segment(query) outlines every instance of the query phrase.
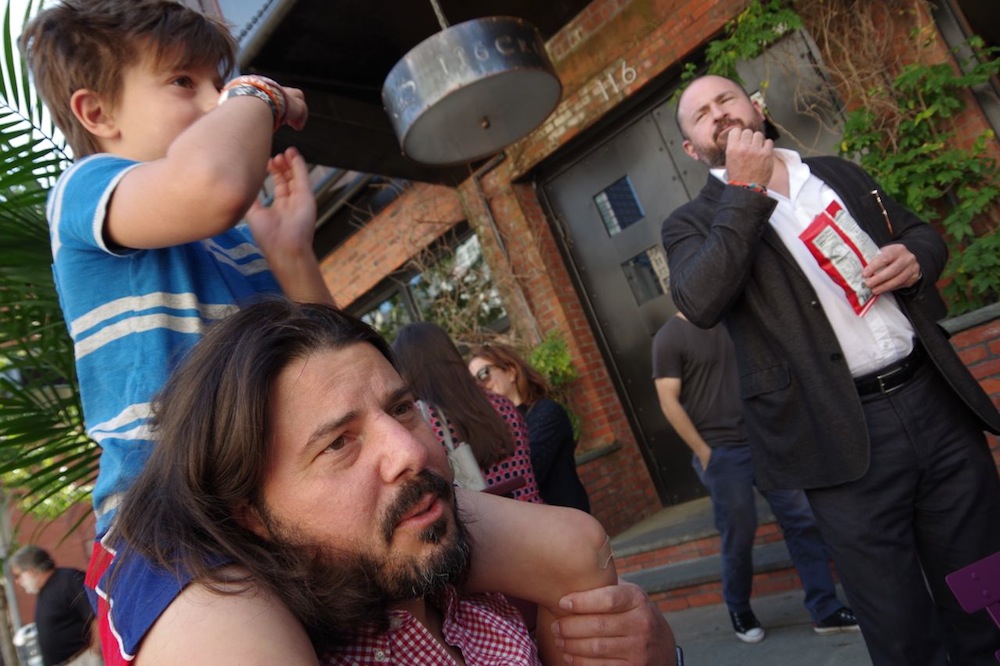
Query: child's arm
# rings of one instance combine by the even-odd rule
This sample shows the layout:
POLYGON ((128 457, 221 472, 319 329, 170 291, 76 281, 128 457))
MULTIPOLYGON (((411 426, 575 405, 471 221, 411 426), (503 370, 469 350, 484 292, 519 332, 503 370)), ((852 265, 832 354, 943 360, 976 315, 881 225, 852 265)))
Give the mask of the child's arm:
POLYGON ((296 149, 290 148, 270 160, 268 168, 274 183, 274 197, 270 205, 265 207, 256 200, 249 210, 246 217, 254 237, 265 256, 269 266, 287 296, 295 301, 335 304, 323 279, 312 245, 316 219, 315 199, 309 181, 308 169, 304 159, 296 149))
MULTIPOLYGON (((252 96, 233 97, 207 112, 172 138, 163 155, 134 154, 129 147, 116 152, 117 141, 124 140, 112 120, 105 128, 110 137, 101 143, 106 149, 143 163, 126 173, 116 188, 107 212, 104 231, 107 242, 117 246, 138 249, 167 247, 212 237, 236 225, 257 197, 265 176, 271 147, 274 118, 269 105, 252 96)), ((308 115, 301 91, 284 87, 287 104, 286 124, 300 128, 308 115)))
POLYGON ((563 655, 574 657, 574 663, 585 664, 581 658, 618 659, 620 653, 633 656, 632 664, 673 664, 672 647, 666 656, 660 654, 663 642, 657 634, 666 624, 637 587, 619 586, 607 535, 598 521, 586 513, 573 509, 514 501, 484 493, 458 490, 463 520, 473 539, 473 562, 466 589, 471 592, 500 592, 538 603, 540 607, 537 636, 544 664, 562 663, 563 655), (562 639, 550 632, 555 618, 563 618, 558 625, 562 639), (569 608, 561 601, 569 593, 579 593, 566 600, 574 602, 569 608))
POLYGON ((471 535, 473 544, 473 563, 466 587, 469 592, 500 592, 532 601, 563 615, 558 603, 566 594, 614 584, 617 580, 606 533, 598 521, 586 513, 569 508, 515 501, 489 494, 458 489, 458 498, 462 519, 471 535))

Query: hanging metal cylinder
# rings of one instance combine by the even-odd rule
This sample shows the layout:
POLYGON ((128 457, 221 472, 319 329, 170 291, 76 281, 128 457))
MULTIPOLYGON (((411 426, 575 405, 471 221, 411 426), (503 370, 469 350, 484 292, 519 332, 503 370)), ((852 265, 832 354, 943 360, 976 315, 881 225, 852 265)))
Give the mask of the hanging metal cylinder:
POLYGON ((486 17, 451 26, 418 44, 392 68, 383 85, 382 98, 403 153, 412 159, 426 164, 445 165, 469 162, 498 152, 539 126, 558 104, 562 86, 545 50, 544 41, 536 27, 521 19, 512 17, 486 17))

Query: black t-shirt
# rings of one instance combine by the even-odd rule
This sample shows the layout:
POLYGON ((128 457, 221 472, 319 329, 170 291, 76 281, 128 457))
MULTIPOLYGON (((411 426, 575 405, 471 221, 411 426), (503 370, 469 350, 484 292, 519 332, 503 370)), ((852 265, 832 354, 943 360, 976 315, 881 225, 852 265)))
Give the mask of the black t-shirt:
POLYGON ((710 447, 740 446, 749 444, 743 418, 743 407, 739 389, 739 380, 734 348, 728 333, 720 324, 705 331, 677 315, 669 319, 653 337, 653 378, 679 378, 681 382, 680 402, 701 436, 710 447))
POLYGON ((52 666, 65 661, 90 644, 90 624, 94 614, 84 590, 85 572, 75 569, 58 567, 39 592, 36 605, 35 618, 41 655, 46 666, 52 666))

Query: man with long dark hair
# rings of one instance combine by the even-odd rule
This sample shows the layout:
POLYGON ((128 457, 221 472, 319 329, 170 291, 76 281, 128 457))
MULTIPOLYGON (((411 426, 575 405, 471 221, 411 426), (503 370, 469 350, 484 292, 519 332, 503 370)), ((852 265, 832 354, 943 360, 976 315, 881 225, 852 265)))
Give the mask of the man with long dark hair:
MULTIPOLYGON (((614 583, 614 571, 601 527, 584 514, 560 508, 514 502, 477 493, 463 493, 460 514, 445 455, 415 405, 414 395, 394 368, 391 350, 371 328, 334 308, 275 300, 251 306, 215 326, 170 380, 157 407, 158 447, 120 512, 113 543, 120 551, 109 580, 117 602, 108 615, 111 622, 135 623, 151 595, 177 595, 166 611, 139 632, 143 642, 124 646, 130 656, 159 663, 315 663, 317 653, 322 663, 484 663, 539 664, 536 649, 516 611, 499 595, 470 593, 483 587, 476 570, 507 571, 512 585, 501 592, 527 597, 554 611, 563 593, 614 583), (517 515, 505 524, 518 531, 516 545, 477 531, 476 567, 468 573, 473 546, 462 524, 509 511, 517 515), (157 572, 155 579, 132 577, 133 569, 157 572), (538 544, 543 541, 554 557, 538 559, 538 544), (261 636, 278 632, 277 649, 261 636), (546 575, 532 575, 539 565, 546 575)), ((658 660, 632 662, 674 664, 672 636, 658 640, 658 660)), ((555 637, 543 630, 538 637, 549 660, 558 659, 555 637)), ((563 647, 571 647, 575 632, 560 631, 563 647)))

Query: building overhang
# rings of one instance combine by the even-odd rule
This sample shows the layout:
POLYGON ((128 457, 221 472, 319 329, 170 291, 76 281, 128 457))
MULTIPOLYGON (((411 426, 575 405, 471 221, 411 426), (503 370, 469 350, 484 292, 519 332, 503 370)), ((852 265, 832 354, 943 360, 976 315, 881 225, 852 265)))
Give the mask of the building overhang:
MULTIPOLYGON (((386 75, 409 50, 441 29, 429 0, 217 0, 222 13, 233 25, 241 46, 241 69, 246 73, 259 73, 304 90, 311 115, 306 128, 299 133, 283 127, 275 138, 277 150, 293 144, 300 149, 308 162, 395 178, 453 185, 465 180, 476 165, 427 166, 403 155, 382 103, 381 92, 386 75)), ((438 0, 443 13, 451 25, 486 16, 517 16, 535 25, 546 41, 589 4, 589 0, 438 0)))

